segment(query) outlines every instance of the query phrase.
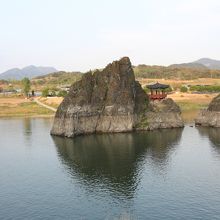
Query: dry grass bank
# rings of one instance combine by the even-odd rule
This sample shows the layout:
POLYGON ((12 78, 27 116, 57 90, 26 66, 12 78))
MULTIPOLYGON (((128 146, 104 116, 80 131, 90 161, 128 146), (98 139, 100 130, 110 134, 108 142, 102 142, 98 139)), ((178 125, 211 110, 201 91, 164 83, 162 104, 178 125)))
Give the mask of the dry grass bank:
POLYGON ((41 97, 39 98, 38 98, 40 102, 41 102, 52 107, 57 108, 59 106, 63 99, 63 97, 41 97))
POLYGON ((218 95, 217 93, 211 94, 198 94, 184 93, 176 92, 178 93, 174 93, 167 96, 173 99, 173 100, 179 104, 182 110, 183 111, 192 110, 196 110, 204 108, 208 106, 208 105, 214 97, 218 95))
POLYGON ((42 107, 28 99, 27 99, 20 97, 0 97, 0 117, 17 117, 22 116, 20 117, 33 116, 51 116, 55 113, 43 107, 42 107))

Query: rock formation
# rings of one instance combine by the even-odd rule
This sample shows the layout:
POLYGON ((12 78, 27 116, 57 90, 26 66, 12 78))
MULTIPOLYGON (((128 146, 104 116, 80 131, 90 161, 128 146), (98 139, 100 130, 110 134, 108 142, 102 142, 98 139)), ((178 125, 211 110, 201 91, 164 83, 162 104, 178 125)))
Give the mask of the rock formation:
POLYGON ((136 130, 152 130, 162 128, 169 128, 182 127, 184 126, 183 121, 181 117, 181 112, 180 107, 170 98, 169 98, 159 101, 151 101, 148 106, 148 111, 146 111, 143 115, 142 120, 140 117, 139 122, 140 123, 136 125, 136 130))
POLYGON ((55 117, 53 126, 50 134, 71 137, 82 134, 112 132, 126 132, 136 130, 148 130, 156 128, 179 127, 183 126, 178 106, 171 100, 165 100, 160 104, 161 106, 157 108, 149 102, 149 99, 142 87, 135 79, 132 67, 128 57, 125 57, 120 60, 109 64, 106 68, 101 71, 97 70, 93 73, 89 72, 83 75, 82 79, 71 86, 70 91, 58 108, 55 117))
POLYGON ((203 110, 200 111, 199 114, 195 120, 195 124, 198 125, 205 126, 216 127, 220 127, 220 95, 216 96, 218 97, 213 98, 213 99, 209 105, 207 109, 203 110))

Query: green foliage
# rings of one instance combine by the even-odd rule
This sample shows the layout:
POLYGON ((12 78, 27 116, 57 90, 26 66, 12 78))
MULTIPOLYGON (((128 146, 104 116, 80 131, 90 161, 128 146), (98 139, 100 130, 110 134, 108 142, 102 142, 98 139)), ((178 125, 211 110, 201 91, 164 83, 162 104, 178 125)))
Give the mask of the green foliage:
POLYGON ((184 93, 188 92, 188 88, 186 86, 182 86, 180 89, 180 91, 184 93))
POLYGON ((204 68, 205 69, 197 68, 175 67, 153 66, 145 65, 139 65, 135 67, 134 68, 134 72, 136 77, 143 78, 162 79, 175 79, 190 80, 200 78, 220 78, 220 70, 212 70, 204 68))
POLYGON ((174 90, 170 87, 167 88, 163 90, 166 92, 172 92, 174 90))
POLYGON ((177 101, 177 103, 181 109, 182 111, 186 111, 199 110, 203 109, 207 107, 207 104, 201 103, 195 103, 197 102, 193 103, 185 101, 177 101))
POLYGON ((60 91, 59 91, 57 96, 60 97, 65 97, 67 95, 67 91, 62 90, 60 91))
POLYGON ((44 88, 42 91, 42 96, 44 97, 48 97, 49 95, 49 88, 44 88))
POLYGON ((70 85, 75 82, 79 80, 83 74, 79 72, 67 72, 61 71, 59 72, 53 73, 41 76, 39 76, 31 80, 37 85, 43 86, 44 85, 51 87, 51 86, 66 85, 70 85))
POLYGON ((146 86, 143 88, 146 93, 150 93, 150 89, 146 86))
POLYGON ((47 96, 52 97, 53 97, 57 95, 58 89, 53 87, 54 88, 52 88, 47 87, 43 89, 42 92, 42 96, 45 97, 49 97, 47 96))
POLYGON ((29 78, 25 77, 24 79, 23 77, 22 83, 23 91, 26 97, 27 95, 28 97, 28 94, 30 90, 31 86, 31 82, 30 82, 29 78))
POLYGON ((37 85, 44 85, 45 83, 45 81, 40 79, 40 80, 35 81, 33 82, 37 85))
POLYGON ((136 125, 137 128, 142 128, 142 129, 147 127, 149 124, 146 116, 145 115, 141 115, 139 119, 139 121, 136 125))
POLYGON ((190 89, 190 91, 203 92, 220 92, 220 86, 218 85, 194 85, 196 86, 191 86, 190 89))

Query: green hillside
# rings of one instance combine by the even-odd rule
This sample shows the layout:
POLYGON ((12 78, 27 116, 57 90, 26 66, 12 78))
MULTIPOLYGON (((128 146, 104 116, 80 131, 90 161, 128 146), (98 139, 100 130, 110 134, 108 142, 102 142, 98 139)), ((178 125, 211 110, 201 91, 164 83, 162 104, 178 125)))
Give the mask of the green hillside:
POLYGON ((36 77, 31 80, 33 85, 46 86, 66 85, 70 85, 75 82, 81 78, 82 74, 81 72, 67 72, 62 71, 54 73, 53 73, 41 76, 36 77))
POLYGON ((203 68, 173 67, 155 66, 143 65, 139 65, 134 67, 134 72, 136 77, 141 78, 155 78, 174 79, 189 80, 199 78, 220 78, 220 70, 214 70, 203 68))

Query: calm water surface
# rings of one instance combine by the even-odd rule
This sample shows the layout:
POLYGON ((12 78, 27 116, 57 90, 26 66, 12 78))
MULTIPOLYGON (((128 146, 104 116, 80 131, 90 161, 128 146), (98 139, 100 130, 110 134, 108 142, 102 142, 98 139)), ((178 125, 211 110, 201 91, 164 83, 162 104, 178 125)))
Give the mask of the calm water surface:
POLYGON ((52 119, 0 119, 0 219, 141 219, 220 219, 220 130, 208 128, 194 128, 187 126, 183 129, 177 129, 138 133, 102 135, 92 135, 70 139, 50 136, 49 132, 52 124, 52 119))

